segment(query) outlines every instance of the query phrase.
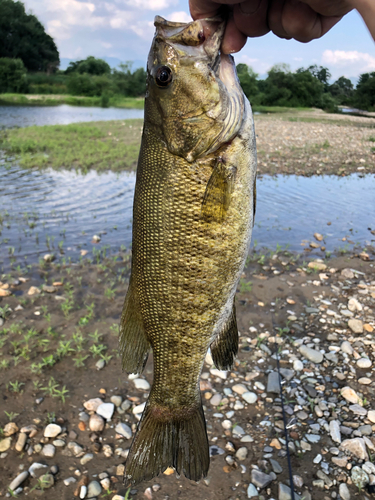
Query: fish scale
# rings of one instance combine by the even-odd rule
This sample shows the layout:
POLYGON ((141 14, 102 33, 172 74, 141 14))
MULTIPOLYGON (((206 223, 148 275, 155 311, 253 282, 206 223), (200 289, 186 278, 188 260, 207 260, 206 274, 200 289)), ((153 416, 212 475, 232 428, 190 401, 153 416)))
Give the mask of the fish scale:
POLYGON ((131 277, 121 320, 120 341, 124 370, 135 373, 141 371, 152 348, 154 361, 154 378, 149 397, 130 450, 126 465, 125 480, 133 484, 152 477, 170 467, 196 481, 207 474, 209 463, 208 442, 199 386, 199 381, 206 353, 210 345, 216 366, 223 369, 231 366, 238 347, 238 336, 234 306, 234 295, 245 262, 251 235, 255 197, 254 189, 256 165, 255 137, 251 109, 239 85, 232 57, 221 55, 219 65, 216 61, 225 23, 217 19, 198 21, 188 24, 170 23, 157 16, 155 23, 157 30, 148 61, 148 84, 145 105, 145 117, 134 198, 133 251, 131 277))

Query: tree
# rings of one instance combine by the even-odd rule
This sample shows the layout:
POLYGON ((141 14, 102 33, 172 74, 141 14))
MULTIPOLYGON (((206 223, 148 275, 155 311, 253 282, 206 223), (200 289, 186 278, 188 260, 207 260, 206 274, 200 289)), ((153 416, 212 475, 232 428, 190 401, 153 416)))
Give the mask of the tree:
MULTIPOLYGON (((312 65, 307 68, 309 72, 323 84, 325 85, 325 88, 327 86, 330 78, 331 78, 331 74, 328 68, 323 67, 323 66, 312 65)), ((302 71, 304 71, 303 68, 302 71)))
POLYGON ((26 14, 25 8, 23 3, 10 0, 0 0, 0 57, 17 58, 21 59, 28 70, 33 71, 45 71, 52 72, 58 67, 60 63, 58 51, 53 39, 46 33, 43 26, 35 16, 31 14, 26 14))
POLYGON ((139 68, 132 73, 131 70, 132 62, 128 62, 119 65, 119 69, 113 69, 113 79, 118 92, 123 95, 128 96, 135 97, 145 95, 146 89, 146 85, 147 73, 143 68, 139 68))
POLYGON ((76 72, 82 74, 86 73, 92 75, 102 75, 111 73, 111 69, 108 63, 102 59, 96 58, 92 56, 88 56, 85 60, 70 62, 68 67, 64 73, 69 74, 76 72))
POLYGON ((343 76, 336 81, 331 85, 329 87, 329 93, 341 104, 350 105, 354 92, 354 88, 352 82, 348 79, 343 76))
POLYGON ((370 111, 375 109, 375 72, 369 73, 361 74, 356 89, 354 100, 354 104, 357 108, 370 111))
POLYGON ((245 94, 249 99, 252 102, 259 92, 258 84, 257 80, 258 76, 253 70, 253 69, 245 64, 241 63, 236 66, 238 77, 240 81, 241 86, 245 94))
POLYGON ((0 58, 0 93, 11 92, 19 92, 26 91, 28 86, 27 81, 26 73, 26 69, 21 59, 0 58))

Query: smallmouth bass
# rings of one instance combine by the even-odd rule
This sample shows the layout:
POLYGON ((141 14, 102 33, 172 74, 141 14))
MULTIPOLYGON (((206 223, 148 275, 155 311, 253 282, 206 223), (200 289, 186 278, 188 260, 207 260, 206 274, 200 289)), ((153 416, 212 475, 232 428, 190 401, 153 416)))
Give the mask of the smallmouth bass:
POLYGON ((209 347, 216 367, 227 370, 231 367, 238 349, 238 337, 234 301, 235 292, 248 253, 255 209, 256 148, 251 108, 238 82, 233 57, 220 54, 220 46, 226 23, 220 18, 205 19, 185 24, 169 22, 158 16, 154 19, 156 30, 147 63, 148 74, 144 125, 137 171, 133 215, 133 252, 131 276, 122 314, 120 332, 120 345, 124 369, 130 373, 141 373, 151 348, 154 356, 154 378, 152 388, 126 462, 125 481, 133 484, 152 478, 170 466, 195 482, 207 475, 209 464, 209 448, 199 386, 199 380, 206 354, 209 347))

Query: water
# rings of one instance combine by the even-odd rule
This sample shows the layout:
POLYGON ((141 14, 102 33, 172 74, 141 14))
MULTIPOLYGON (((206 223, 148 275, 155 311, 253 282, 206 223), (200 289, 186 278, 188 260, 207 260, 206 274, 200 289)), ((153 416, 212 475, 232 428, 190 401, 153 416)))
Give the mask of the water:
MULTIPOLYGON (((82 250, 88 250, 88 257, 92 255, 94 249, 108 247, 108 253, 116 253, 122 245, 129 247, 131 242, 132 206, 135 181, 135 173, 90 173, 83 175, 70 171, 45 171, 23 170, 16 165, 8 166, 1 164, 0 169, 0 221, 0 269, 7 270, 12 262, 16 266, 35 262, 46 253, 54 253, 59 258, 79 260, 82 250), (93 234, 101 236, 99 245, 92 242, 93 234)), ((318 232, 325 236, 324 244, 329 252, 340 247, 351 248, 355 242, 364 245, 375 242, 375 238, 368 228, 375 230, 375 176, 362 177, 354 174, 343 178, 333 176, 308 178, 292 176, 259 179, 257 185, 257 207, 256 222, 253 233, 253 244, 275 249, 278 245, 296 252, 303 252, 302 240, 314 241, 313 233, 318 232), (348 241, 342 242, 344 236, 348 241)))
POLYGON ((138 118, 143 118, 144 111, 136 109, 103 108, 93 107, 81 107, 65 105, 57 106, 0 106, 0 128, 23 127, 34 125, 52 125, 94 121, 111 120, 120 120, 138 118))

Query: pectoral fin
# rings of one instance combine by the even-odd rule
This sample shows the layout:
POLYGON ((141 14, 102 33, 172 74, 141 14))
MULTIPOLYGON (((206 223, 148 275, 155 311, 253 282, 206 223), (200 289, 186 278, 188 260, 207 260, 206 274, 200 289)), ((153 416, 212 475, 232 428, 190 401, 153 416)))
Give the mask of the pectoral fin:
POLYGON ((216 367, 222 370, 230 369, 233 365, 234 359, 238 351, 238 331, 236 319, 235 306, 233 302, 233 307, 231 315, 229 317, 227 322, 222 331, 211 345, 211 350, 212 358, 216 367))
POLYGON ((150 346, 145 334, 136 292, 133 282, 131 277, 128 291, 126 296, 121 318, 120 331, 120 350, 122 354, 122 365, 124 370, 128 373, 141 373, 146 363, 150 346))
POLYGON ((207 185, 202 204, 202 215, 205 220, 209 222, 214 221, 219 222, 223 222, 230 205, 232 194, 234 189, 236 174, 236 167, 232 165, 227 165, 223 159, 219 159, 214 168, 211 176, 207 185))

